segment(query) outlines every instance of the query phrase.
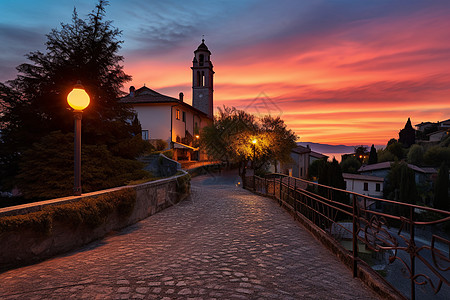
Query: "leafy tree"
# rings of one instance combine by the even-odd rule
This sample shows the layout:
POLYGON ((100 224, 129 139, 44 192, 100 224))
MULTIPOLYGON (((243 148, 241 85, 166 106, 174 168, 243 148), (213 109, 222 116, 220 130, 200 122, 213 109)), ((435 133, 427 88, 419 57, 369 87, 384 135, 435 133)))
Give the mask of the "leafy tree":
POLYGON ((450 202, 448 190, 449 190, 449 169, 445 163, 442 163, 438 173, 438 177, 436 182, 435 189, 434 207, 438 209, 440 209, 450 211, 450 202))
POLYGON ((354 152, 356 157, 361 163, 361 164, 366 162, 367 160, 367 153, 368 151, 366 146, 362 145, 354 147, 354 152))
POLYGON ((421 165, 423 165, 424 154, 424 150, 422 146, 417 144, 413 144, 415 145, 412 145, 408 152, 407 157, 407 159, 408 163, 420 166, 421 165))
POLYGON ((389 161, 394 161, 397 159, 398 161, 398 158, 393 154, 386 149, 382 149, 377 152, 378 160, 379 163, 389 161))
POLYGON ((388 141, 387 146, 387 147, 390 146, 390 145, 398 142, 397 139, 393 138, 392 138, 388 141))
POLYGON ((415 131, 412 126, 410 118, 409 117, 404 127, 399 133, 399 137, 398 142, 404 146, 404 147, 408 148, 415 143, 415 135, 416 135, 415 131))
POLYGON ((388 151, 395 157, 399 160, 403 159, 404 157, 403 148, 402 144, 398 142, 394 142, 394 143, 389 144, 386 149, 388 151))
POLYGON ((243 111, 224 106, 216 117, 213 124, 204 128, 203 129, 201 145, 207 152, 213 158, 239 164, 239 174, 245 178, 247 164, 251 161, 256 170, 269 161, 273 162, 280 161, 285 162, 290 159, 290 152, 296 145, 295 143, 296 137, 291 130, 288 130, 282 119, 267 116, 258 121, 254 116, 243 111), (256 144, 251 142, 256 139, 256 144))
POLYGON ((436 167, 440 166, 443 162, 448 165, 450 165, 450 147, 445 147, 433 146, 429 148, 428 148, 424 155, 424 162, 428 165, 436 167))
MULTIPOLYGON (((325 162, 320 165, 319 172, 319 176, 318 183, 321 184, 345 190, 346 186, 345 181, 342 174, 342 170, 339 164, 335 158, 332 162, 325 162)), ((347 195, 341 192, 333 191, 331 196, 333 200, 341 202, 347 202, 348 198, 346 197, 347 195)), ((328 198, 328 189, 319 186, 319 193, 324 196, 328 198)))
POLYGON ((378 161, 378 157, 376 147, 375 149, 374 144, 372 144, 369 157, 368 163, 369 165, 372 164, 376 164, 378 161))
MULTIPOLYGON (((0 101, 3 113, 0 117, 0 124, 3 124, 0 151, 0 165, 2 184, 11 187, 16 184, 15 179, 19 171, 19 162, 28 150, 36 150, 32 145, 51 133, 58 130, 65 134, 73 131, 73 116, 65 98, 79 79, 92 99, 90 105, 83 113, 82 140, 83 145, 105 145, 111 155, 123 158, 134 158, 146 147, 146 143, 136 136, 140 135, 140 126, 132 120, 136 117, 130 107, 116 101, 122 94, 121 87, 132 78, 123 72, 123 67, 119 64, 124 58, 117 54, 122 42, 118 40, 121 32, 112 26, 110 21, 104 21, 106 1, 100 0, 95 9, 88 15, 87 20, 80 19, 74 10, 71 24, 61 24, 61 29, 53 29, 47 36, 47 52, 36 51, 27 55, 29 62, 18 66, 19 75, 16 79, 0 85, 0 101)), ((20 174, 22 182, 28 173, 20 174)), ((83 156, 90 154, 84 152, 83 156)), ((122 172, 120 167, 117 172, 122 172)))
POLYGON ((277 162, 286 163, 291 160, 291 155, 290 157, 291 150, 297 146, 296 141, 297 137, 293 131, 289 129, 288 130, 286 125, 283 120, 279 117, 274 118, 270 116, 266 116, 261 119, 261 126, 262 132, 266 133, 267 139, 270 142, 269 153, 267 153, 267 160, 271 162, 276 168, 277 162))
POLYGON ((319 177, 319 172, 323 166, 323 164, 326 164, 328 160, 324 159, 317 159, 319 160, 314 160, 310 165, 308 170, 308 174, 311 180, 319 177))
POLYGON ((348 157, 340 163, 341 168, 343 173, 348 173, 357 174, 357 172, 361 166, 361 162, 353 156, 350 156, 348 157))

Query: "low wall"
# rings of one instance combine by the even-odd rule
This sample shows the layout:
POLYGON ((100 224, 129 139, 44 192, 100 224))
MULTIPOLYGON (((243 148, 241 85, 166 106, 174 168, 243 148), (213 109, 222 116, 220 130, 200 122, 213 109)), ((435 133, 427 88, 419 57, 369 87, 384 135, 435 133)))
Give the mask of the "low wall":
POLYGON ((133 186, 128 186, 90 193, 75 197, 67 197, 12 207, 0 209, 0 271, 21 265, 33 263, 70 250, 100 238, 112 231, 128 226, 179 202, 190 194, 190 176, 184 171, 185 174, 133 186))

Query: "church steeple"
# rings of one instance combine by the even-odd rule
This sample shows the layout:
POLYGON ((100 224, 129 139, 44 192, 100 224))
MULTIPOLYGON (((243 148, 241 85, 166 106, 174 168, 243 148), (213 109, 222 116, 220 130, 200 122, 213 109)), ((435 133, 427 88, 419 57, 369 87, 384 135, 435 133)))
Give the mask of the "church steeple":
POLYGON ((213 69, 213 65, 210 59, 211 53, 208 48, 204 42, 206 40, 202 39, 202 42, 194 52, 193 65, 191 68, 193 72, 193 107, 196 108, 205 113, 211 118, 213 118, 213 77, 214 73, 213 69))

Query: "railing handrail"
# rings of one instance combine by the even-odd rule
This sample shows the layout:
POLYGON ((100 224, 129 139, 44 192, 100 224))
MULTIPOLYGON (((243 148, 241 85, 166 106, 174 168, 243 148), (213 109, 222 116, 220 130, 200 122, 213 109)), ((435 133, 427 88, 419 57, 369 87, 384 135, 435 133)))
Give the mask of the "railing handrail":
MULTIPOLYGON (((305 183, 314 185, 337 191, 346 193, 360 197, 367 198, 365 199, 376 201, 394 204, 407 207, 411 207, 447 215, 450 217, 450 211, 442 210, 430 207, 422 206, 414 204, 406 203, 382 198, 378 198, 367 195, 360 194, 352 191, 349 191, 329 186, 321 184, 311 181, 303 179, 290 176, 285 174, 277 173, 271 173, 268 175, 278 175, 284 177, 288 177, 293 179, 297 181, 300 181, 305 183)), ((254 176, 258 178, 264 179, 265 178, 258 176, 254 176)))

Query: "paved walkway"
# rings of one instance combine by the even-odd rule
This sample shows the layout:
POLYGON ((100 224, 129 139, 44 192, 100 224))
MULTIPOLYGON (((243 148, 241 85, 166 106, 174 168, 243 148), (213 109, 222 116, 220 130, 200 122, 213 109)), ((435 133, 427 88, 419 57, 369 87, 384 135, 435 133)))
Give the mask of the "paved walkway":
POLYGON ((190 299, 378 299, 375 295, 357 279, 353 279, 351 271, 343 265, 286 212, 272 200, 257 196, 235 186, 235 177, 200 176, 192 180, 192 197, 141 222, 76 251, 34 265, 13 270, 0 274, 0 299, 190 299))

